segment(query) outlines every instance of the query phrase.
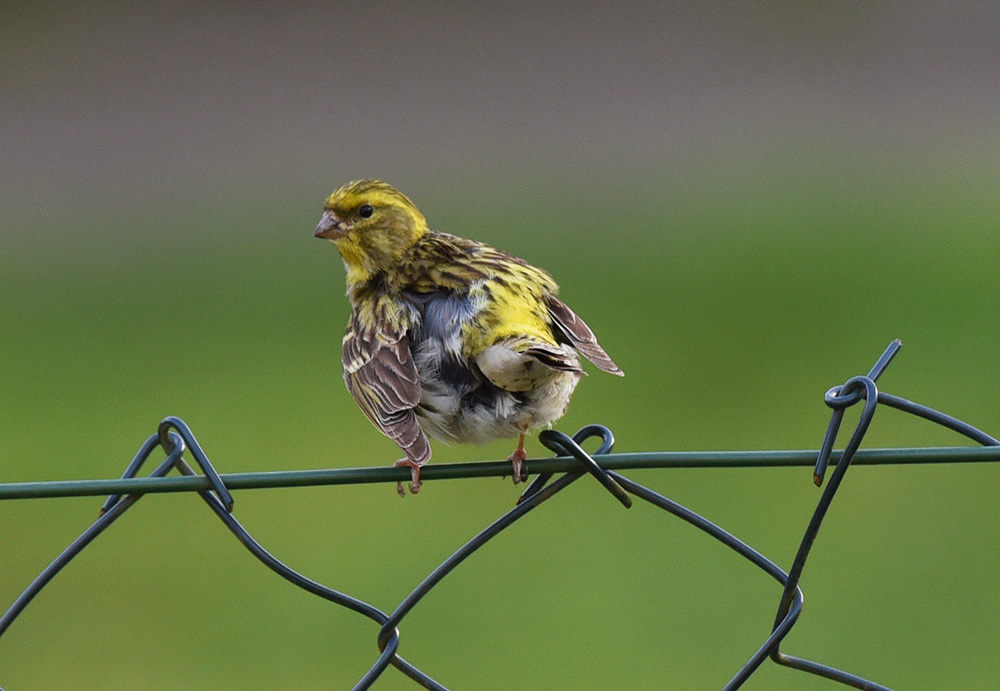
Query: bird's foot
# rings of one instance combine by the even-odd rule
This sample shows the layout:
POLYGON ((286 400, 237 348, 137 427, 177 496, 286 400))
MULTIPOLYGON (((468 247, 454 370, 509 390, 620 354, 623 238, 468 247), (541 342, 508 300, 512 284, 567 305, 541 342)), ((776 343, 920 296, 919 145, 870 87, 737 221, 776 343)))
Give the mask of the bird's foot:
POLYGON ((515 485, 527 480, 527 477, 523 470, 523 463, 526 459, 526 453, 523 447, 524 439, 524 435, 520 435, 519 442, 517 449, 509 456, 508 461, 512 462, 513 474, 513 482, 515 485))
MULTIPOLYGON (((394 462, 394 467, 408 466, 411 470, 411 482, 409 486, 410 493, 414 494, 418 493, 421 486, 420 471, 422 466, 407 458, 394 462)), ((402 482, 397 482, 397 492, 401 497, 405 497, 406 493, 402 482)))

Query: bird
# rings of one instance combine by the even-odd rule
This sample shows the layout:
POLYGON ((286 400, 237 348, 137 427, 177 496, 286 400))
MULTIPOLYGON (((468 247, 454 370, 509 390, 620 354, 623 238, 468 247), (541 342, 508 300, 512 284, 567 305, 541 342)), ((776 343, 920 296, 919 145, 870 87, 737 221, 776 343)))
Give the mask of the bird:
MULTIPOLYGON (((393 465, 411 468, 410 492, 416 494, 421 487, 420 470, 432 458, 429 437, 446 442, 475 443, 518 437, 517 447, 510 457, 515 485, 523 479, 525 434, 550 425, 565 414, 574 389, 583 375, 581 355, 602 371, 623 377, 624 373, 599 344, 593 332, 580 317, 557 297, 559 288, 548 272, 487 244, 431 229, 422 213, 406 195, 382 180, 363 179, 341 186, 328 196, 313 236, 332 241, 344 262, 351 313, 342 344, 343 375, 347 389, 370 421, 397 444, 405 456, 393 465)), ((401 481, 396 490, 406 496, 401 481)))

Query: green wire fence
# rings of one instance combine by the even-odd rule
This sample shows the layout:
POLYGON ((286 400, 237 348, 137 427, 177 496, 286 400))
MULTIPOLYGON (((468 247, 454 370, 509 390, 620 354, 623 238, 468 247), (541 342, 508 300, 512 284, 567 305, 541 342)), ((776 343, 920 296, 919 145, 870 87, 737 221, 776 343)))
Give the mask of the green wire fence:
MULTIPOLYGON (((165 492, 196 492, 249 551, 275 573, 308 592, 372 619, 379 627, 376 639, 380 654, 354 689, 368 689, 391 665, 424 688, 439 690, 448 688, 399 655, 400 623, 419 601, 466 558, 507 527, 589 472, 626 508, 637 498, 663 509, 715 538, 772 576, 782 587, 771 633, 726 684, 723 691, 738 689, 769 658, 775 663, 859 689, 886 691, 890 688, 831 666, 785 654, 779 646, 801 615, 803 598, 799 584, 811 547, 828 510, 850 466, 1000 462, 1000 441, 952 416, 878 390, 876 382, 902 345, 894 340, 866 375, 858 376, 826 392, 825 402, 833 411, 820 450, 612 453, 615 438, 609 429, 590 424, 572 436, 549 430, 539 436, 543 444, 557 454, 554 458, 527 460, 523 469, 534 478, 516 505, 451 555, 408 594, 389 614, 370 604, 312 580, 286 566, 260 545, 234 517, 231 490, 407 481, 410 475, 408 468, 384 467, 218 474, 185 422, 175 417, 166 417, 139 450, 120 479, 0 483, 0 500, 109 495, 99 518, 31 582, 0 619, 0 636, 61 569, 145 494, 165 492), (827 483, 801 539, 797 554, 787 570, 709 520, 621 474, 626 470, 661 468, 761 468, 811 465, 817 486, 827 483), (879 405, 894 408, 950 429, 981 445, 973 447, 859 449, 879 405), (861 403, 861 415, 842 451, 833 451, 846 408, 861 403), (147 477, 135 477, 157 447, 167 456, 147 477), (594 437, 601 441, 596 453, 587 453, 581 445, 594 437), (190 466, 186 458, 192 458, 202 472, 198 473, 190 466), (176 469, 181 476, 165 476, 176 469)), ((421 471, 424 480, 509 476, 509 462, 434 464, 421 471)))

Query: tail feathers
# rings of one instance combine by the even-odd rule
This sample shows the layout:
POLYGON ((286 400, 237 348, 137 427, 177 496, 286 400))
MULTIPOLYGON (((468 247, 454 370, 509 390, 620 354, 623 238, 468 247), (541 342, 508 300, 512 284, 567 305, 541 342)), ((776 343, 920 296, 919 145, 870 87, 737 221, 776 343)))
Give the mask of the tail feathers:
POLYGON ((584 321, 577 316, 571 309, 555 297, 548 297, 548 304, 549 313, 553 320, 557 336, 569 343, 596 366, 603 371, 620 376, 625 376, 623 372, 598 343, 594 334, 584 321))
POLYGON ((552 379, 554 372, 569 372, 579 375, 583 374, 577 354, 570 346, 549 344, 529 337, 514 337, 492 345, 477 356, 475 362, 480 372, 496 386, 507 391, 528 391, 552 379))
POLYGON ((536 343, 523 351, 524 355, 529 355, 548 367, 552 369, 583 374, 583 370, 580 368, 578 360, 575 356, 571 357, 560 347, 542 343, 536 343))

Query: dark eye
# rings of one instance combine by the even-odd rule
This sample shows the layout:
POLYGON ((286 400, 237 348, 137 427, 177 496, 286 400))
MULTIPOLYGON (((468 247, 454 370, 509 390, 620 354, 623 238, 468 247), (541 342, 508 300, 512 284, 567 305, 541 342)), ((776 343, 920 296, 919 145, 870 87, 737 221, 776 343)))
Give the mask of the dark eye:
POLYGON ((374 211, 373 206, 365 204, 358 208, 358 213, 360 217, 364 218, 368 218, 372 216, 374 211))

